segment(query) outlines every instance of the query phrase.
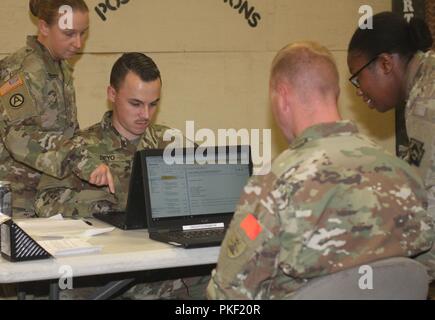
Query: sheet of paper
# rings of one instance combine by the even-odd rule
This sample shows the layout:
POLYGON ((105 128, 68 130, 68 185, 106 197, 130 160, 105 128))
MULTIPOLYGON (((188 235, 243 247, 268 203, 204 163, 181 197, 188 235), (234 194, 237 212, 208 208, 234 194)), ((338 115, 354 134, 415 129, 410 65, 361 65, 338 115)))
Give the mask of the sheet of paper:
POLYGON ((68 238, 89 237, 113 231, 115 227, 101 228, 95 228, 89 225, 84 220, 77 220, 63 219, 63 220, 47 218, 48 219, 30 219, 18 221, 15 223, 28 234, 33 237, 38 238, 57 237, 68 238))
POLYGON ((102 251, 102 246, 96 246, 91 244, 85 240, 80 238, 68 238, 66 239, 55 239, 42 241, 38 241, 39 246, 40 245, 47 251, 54 256, 57 257, 73 255, 94 253, 102 251))
POLYGON ((93 228, 85 231, 80 235, 83 237, 92 237, 101 234, 107 233, 112 231, 116 228, 114 227, 108 227, 106 228, 93 228))
POLYGON ((47 218, 47 220, 65 220, 63 216, 61 214, 57 214, 57 215, 47 218))
POLYGON ((11 219, 10 217, 1 213, 0 214, 0 225, 7 221, 11 219))
MULTIPOLYGON (((65 219, 60 215, 49 218, 17 220, 15 223, 48 252, 55 257, 101 252, 103 246, 90 244, 86 239, 101 234, 113 231, 115 227, 99 228, 94 228, 90 222, 81 220, 65 219)), ((10 249, 10 245, 5 245, 9 238, 7 233, 3 231, 2 240, 2 250, 10 249)), ((11 218, 0 213, 0 223, 1 225, 11 218)), ((6 227, 2 225, 2 231, 6 227)))

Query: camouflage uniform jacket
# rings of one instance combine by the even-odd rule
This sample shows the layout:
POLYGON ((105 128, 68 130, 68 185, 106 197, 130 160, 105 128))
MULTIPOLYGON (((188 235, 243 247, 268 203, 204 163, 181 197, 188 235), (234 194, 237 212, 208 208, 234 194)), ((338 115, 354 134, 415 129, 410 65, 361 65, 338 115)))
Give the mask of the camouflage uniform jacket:
POLYGON ((93 212, 110 211, 121 211, 125 210, 126 205, 133 159, 136 150, 164 148, 169 142, 163 140, 164 131, 170 128, 159 125, 150 125, 145 131, 141 138, 134 141, 130 141, 120 135, 112 125, 112 112, 108 111, 104 116, 102 121, 79 133, 84 143, 83 148, 109 166, 114 179, 116 191, 115 195, 111 194, 107 187, 101 188, 91 185, 73 175, 61 180, 44 175, 38 187, 38 192, 35 202, 35 211, 38 216, 45 217, 60 213, 66 216, 90 216, 93 212))
POLYGON ((77 116, 74 90, 71 67, 64 61, 57 62, 52 59, 47 49, 37 41, 36 37, 30 36, 27 40, 27 46, 0 61, 0 136, 3 142, 0 146, 0 180, 7 180, 12 182, 14 201, 14 206, 30 210, 40 177, 40 171, 45 168, 38 165, 38 157, 40 152, 54 147, 71 138, 79 127, 77 116))
POLYGON ((415 66, 408 72, 406 81, 407 85, 408 98, 405 111, 406 127, 410 142, 407 157, 409 163, 417 167, 422 177, 426 189, 428 193, 429 205, 429 211, 435 219, 435 52, 429 51, 426 53, 418 52, 411 63, 415 66))
POLYGON ((387 153, 374 143, 359 133, 354 125, 347 121, 317 125, 306 129, 273 163, 269 175, 252 177, 244 189, 235 214, 223 242, 217 266, 207 289, 207 297, 215 299, 281 299, 290 297, 291 293, 306 283, 309 279, 380 259, 395 256, 413 256, 430 248, 434 237, 432 220, 424 209, 425 194, 420 178, 407 163, 387 153))

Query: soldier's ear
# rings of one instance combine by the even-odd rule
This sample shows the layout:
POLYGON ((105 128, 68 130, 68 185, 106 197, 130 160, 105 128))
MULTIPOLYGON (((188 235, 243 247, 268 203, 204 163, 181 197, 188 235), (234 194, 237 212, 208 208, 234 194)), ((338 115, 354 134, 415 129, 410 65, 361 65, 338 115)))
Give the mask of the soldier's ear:
POLYGON ((116 94, 116 90, 110 85, 109 87, 108 85, 107 92, 107 97, 109 101, 113 103, 115 102, 116 94))
POLYGON ((378 60, 379 60, 379 64, 382 70, 385 74, 389 74, 393 69, 395 63, 393 54, 386 53, 382 53, 381 55, 380 53, 378 60))
POLYGON ((38 28, 40 33, 45 37, 47 37, 49 34, 50 28, 46 21, 39 19, 38 22, 38 28))
POLYGON ((281 112, 288 113, 289 109, 289 88, 288 86, 284 84, 281 84, 277 86, 277 95, 278 97, 277 102, 278 108, 279 108, 281 112))

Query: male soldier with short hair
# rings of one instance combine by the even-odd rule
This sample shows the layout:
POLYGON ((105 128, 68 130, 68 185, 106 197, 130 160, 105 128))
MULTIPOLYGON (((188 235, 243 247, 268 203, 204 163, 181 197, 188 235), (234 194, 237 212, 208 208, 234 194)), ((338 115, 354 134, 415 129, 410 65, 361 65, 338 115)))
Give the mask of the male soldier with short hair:
MULTIPOLYGON (((108 98, 113 107, 113 111, 106 112, 102 121, 79 133, 84 142, 83 147, 90 155, 96 155, 103 162, 107 164, 113 175, 116 193, 112 193, 106 188, 98 188, 72 175, 61 181, 48 176, 43 176, 39 185, 35 205, 37 216, 46 217, 59 213, 65 216, 75 217, 82 216, 91 216, 94 212, 117 211, 125 211, 126 204, 133 159, 136 150, 165 148, 172 141, 164 141, 163 136, 168 127, 151 123, 160 99, 162 82, 159 69, 152 59, 141 53, 125 53, 115 63, 112 69, 110 80, 110 85, 107 90, 108 98)), ((136 285, 123 295, 123 299, 194 298, 205 297, 205 287, 210 277, 191 277, 136 285)), ((65 299, 77 299, 84 298, 81 290, 61 292, 61 297, 65 299)))
POLYGON ((59 180, 48 176, 43 176, 39 185, 34 207, 39 217, 48 217, 59 213, 64 216, 73 217, 79 216, 88 217, 96 212, 117 211, 125 211, 133 158, 136 150, 164 148, 169 142, 163 140, 164 133, 167 127, 151 123, 160 99, 161 85, 160 72, 151 58, 139 53, 127 53, 118 59, 113 67, 110 79, 110 85, 107 90, 108 100, 112 103, 113 111, 106 112, 102 121, 79 133, 83 141, 83 147, 101 161, 109 166, 113 176, 116 193, 112 194, 107 188, 97 187, 72 175, 63 180, 59 180))
POLYGON ((337 108, 339 93, 339 76, 332 54, 325 48, 313 42, 302 42, 287 46, 278 53, 273 62, 270 83, 270 93, 273 113, 280 128, 291 145, 273 162, 271 172, 264 176, 253 177, 247 184, 221 248, 219 260, 207 289, 208 297, 214 299, 278 299, 291 298, 292 293, 313 278, 381 259, 398 256, 413 257, 430 249, 434 238, 433 223, 425 210, 426 202, 425 191, 420 177, 407 163, 391 155, 360 133, 352 122, 341 120, 337 108))

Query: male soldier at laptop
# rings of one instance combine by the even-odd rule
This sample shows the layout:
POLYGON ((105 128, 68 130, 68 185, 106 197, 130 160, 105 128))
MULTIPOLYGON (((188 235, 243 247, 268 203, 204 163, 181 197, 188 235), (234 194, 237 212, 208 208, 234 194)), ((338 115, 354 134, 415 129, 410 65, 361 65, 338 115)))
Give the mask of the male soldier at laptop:
MULTIPOLYGON (((66 216, 91 216, 94 212, 117 211, 124 211, 126 205, 133 158, 136 151, 147 148, 163 148, 171 141, 164 141, 163 136, 168 127, 151 123, 160 99, 161 85, 160 71, 152 59, 141 53, 126 53, 117 60, 112 69, 108 91, 108 98, 113 107, 113 111, 106 112, 101 122, 80 133, 84 139, 86 148, 90 153, 99 155, 102 161, 107 163, 114 178, 116 194, 112 194, 107 188, 97 188, 73 176, 60 180, 45 176, 39 186, 39 190, 35 203, 36 212, 38 216, 45 217, 60 213, 66 216)), ((139 284, 126 293, 123 298, 151 299, 158 298, 196 298, 201 297, 208 279, 200 277, 194 277, 144 284, 139 284)), ((83 290, 63 291, 60 296, 65 299, 83 298, 83 290)))
POLYGON ((325 48, 315 43, 305 42, 287 46, 278 53, 273 62, 270 83, 272 110, 278 124, 290 144, 289 148, 276 158, 269 174, 252 178, 245 188, 221 248, 218 264, 207 289, 208 297, 214 299, 285 299, 313 278, 382 259, 398 256, 414 257, 430 249, 434 238, 433 220, 426 212, 427 201, 422 181, 408 164, 390 154, 361 134, 353 123, 341 120, 337 107, 339 92, 339 78, 337 68, 331 53, 325 48))
POLYGON ((107 163, 113 176, 116 191, 114 195, 106 188, 96 187, 71 175, 62 181, 45 175, 41 180, 35 202, 36 214, 40 217, 48 217, 60 213, 64 216, 71 217, 81 216, 88 217, 97 212, 116 211, 124 211, 126 206, 131 171, 133 158, 136 151, 147 148, 164 148, 169 142, 163 140, 163 136, 168 127, 151 123, 160 99, 161 85, 160 72, 151 58, 139 53, 127 53, 118 59, 111 70, 110 85, 107 90, 108 99, 112 103, 113 111, 106 112, 102 121, 79 133, 84 140, 84 146, 89 152, 98 156, 103 163, 107 163))

